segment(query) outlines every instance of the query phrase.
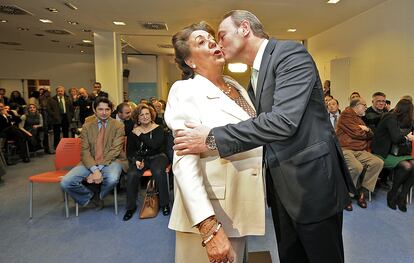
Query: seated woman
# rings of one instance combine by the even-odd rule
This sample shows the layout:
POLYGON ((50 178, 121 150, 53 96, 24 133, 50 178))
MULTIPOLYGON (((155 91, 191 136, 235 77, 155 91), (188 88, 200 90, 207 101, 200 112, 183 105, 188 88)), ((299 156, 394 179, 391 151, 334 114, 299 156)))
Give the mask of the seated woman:
POLYGON ((138 104, 132 114, 132 119, 136 125, 130 134, 127 139, 127 157, 129 162, 129 166, 127 176, 127 201, 126 212, 123 218, 124 221, 129 220, 136 210, 136 205, 138 190, 140 183, 140 179, 145 170, 150 169, 156 183, 158 189, 161 209, 164 216, 170 215, 168 187, 167 182, 166 168, 168 164, 168 158, 164 152, 165 142, 164 130, 162 126, 155 123, 156 112, 146 104, 138 104))
POLYGON ((38 110, 35 104, 29 104, 26 113, 19 118, 21 118, 21 122, 19 124, 19 128, 23 128, 26 131, 31 134, 29 147, 30 150, 33 151, 39 150, 41 148, 40 133, 42 131, 43 127, 43 118, 39 111, 38 110))
POLYGON ((410 154, 403 156, 395 156, 390 153, 393 144, 410 143, 414 140, 414 136, 411 131, 407 134, 402 134, 400 129, 405 128, 408 130, 412 129, 413 121, 413 104, 408 100, 402 98, 397 104, 393 112, 385 114, 375 130, 374 138, 372 144, 372 152, 378 155, 384 159, 384 167, 395 169, 392 187, 387 196, 387 204, 391 209, 395 210, 397 205, 401 211, 406 212, 406 197, 410 189, 414 184, 414 160, 410 154), (401 186, 401 192, 397 192, 401 186))
MULTIPOLYGON (((182 156, 174 155, 173 167, 175 184, 175 199, 169 227, 176 231, 176 245, 175 262, 184 263, 230 262, 242 263, 247 235, 264 235, 265 210, 262 170, 262 146, 245 152, 221 158, 216 150, 198 155, 194 154, 182 156)), ((225 61, 224 55, 214 39, 215 34, 211 27, 202 22, 185 28, 174 35, 172 40, 175 51, 175 60, 182 71, 183 80, 175 82, 170 91, 165 116, 166 123, 174 132, 185 128, 185 121, 200 123, 209 127, 215 127, 243 121, 257 115, 245 89, 234 80, 222 74, 225 61)))

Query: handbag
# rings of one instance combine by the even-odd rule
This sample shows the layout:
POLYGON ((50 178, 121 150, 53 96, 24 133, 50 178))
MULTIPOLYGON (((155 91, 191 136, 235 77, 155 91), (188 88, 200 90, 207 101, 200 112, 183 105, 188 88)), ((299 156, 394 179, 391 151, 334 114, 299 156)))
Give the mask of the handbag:
POLYGON ((156 217, 159 211, 159 195, 156 188, 155 181, 154 179, 150 179, 147 185, 146 192, 144 200, 144 202, 140 211, 139 217, 140 219, 144 219, 156 217))
MULTIPOLYGON (((412 144, 410 141, 406 140, 405 142, 398 144, 392 144, 390 152, 390 154, 396 156, 400 156, 411 155, 412 151, 412 144)), ((410 129, 404 129, 400 128, 401 134, 405 135, 409 133, 412 130, 410 129)))

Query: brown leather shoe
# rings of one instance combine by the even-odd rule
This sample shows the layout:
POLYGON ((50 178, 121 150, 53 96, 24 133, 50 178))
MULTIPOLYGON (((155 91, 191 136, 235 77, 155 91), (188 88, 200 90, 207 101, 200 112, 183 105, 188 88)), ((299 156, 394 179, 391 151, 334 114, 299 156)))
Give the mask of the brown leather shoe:
POLYGON ((345 208, 346 211, 353 211, 353 209, 352 202, 350 202, 345 208))
POLYGON ((367 208, 367 204, 366 202, 364 193, 360 193, 360 195, 357 201, 357 203, 360 207, 364 209, 367 208))

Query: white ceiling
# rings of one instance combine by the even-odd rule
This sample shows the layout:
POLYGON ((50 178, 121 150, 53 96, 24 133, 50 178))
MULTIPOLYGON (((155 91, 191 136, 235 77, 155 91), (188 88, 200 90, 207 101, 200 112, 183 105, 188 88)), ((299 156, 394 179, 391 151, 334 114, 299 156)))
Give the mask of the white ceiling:
POLYGON ((0 13, 0 20, 6 19, 8 23, 0 23, 0 42, 19 42, 20 46, 11 46, 0 44, 0 49, 20 50, 50 52, 78 53, 82 50, 86 53, 93 53, 93 47, 83 47, 76 45, 84 39, 93 40, 93 33, 82 32, 82 28, 94 31, 110 31, 122 34, 122 38, 139 52, 145 54, 172 54, 172 49, 159 48, 157 44, 170 44, 172 35, 180 29, 192 23, 204 20, 210 23, 213 27, 217 27, 223 14, 234 9, 246 9, 256 14, 263 23, 268 34, 279 39, 292 39, 303 40, 324 31, 387 0, 343 0, 336 5, 326 4, 327 0, 163 0, 67 0, 79 9, 73 11, 64 5, 65 0, 0 0, 0 5, 16 5, 33 14, 21 16, 0 13), (166 22, 168 27, 168 31, 156 31, 144 29, 139 25, 138 21, 166 22), (46 33, 46 29, 64 29, 69 31, 73 34, 63 36, 46 33), (52 20, 53 24, 46 24, 39 22, 40 17, 52 20), (115 26, 112 21, 124 21, 127 26, 115 26), (297 28, 297 33, 286 33, 287 28, 297 28), (53 13, 47 10, 48 7, 59 9, 59 13, 53 13), (78 25, 69 25, 68 20, 78 22, 78 25), (19 31, 18 27, 28 28, 28 31, 19 31), (35 36, 41 33, 45 36, 35 36), (51 42, 55 40, 60 42, 51 42))

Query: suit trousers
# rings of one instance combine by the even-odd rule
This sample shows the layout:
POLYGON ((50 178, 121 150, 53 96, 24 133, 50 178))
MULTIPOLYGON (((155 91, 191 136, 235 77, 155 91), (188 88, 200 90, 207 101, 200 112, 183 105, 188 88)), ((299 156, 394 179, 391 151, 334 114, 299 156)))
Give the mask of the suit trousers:
POLYGON ((361 184, 361 186, 373 193, 379 175, 383 167, 384 162, 378 157, 366 151, 352 151, 354 150, 343 149, 343 154, 354 184, 356 187, 359 178, 365 166, 366 170, 361 184))
POLYGON ((272 179, 269 170, 267 176, 268 191, 267 194, 268 201, 271 208, 276 235, 279 257, 281 263, 340 263, 344 262, 344 256, 342 234, 343 216, 342 212, 336 214, 319 222, 307 224, 301 224, 294 221, 289 215, 280 200, 278 195, 274 190, 272 179))
MULTIPOLYGON (((205 248, 201 244, 202 240, 200 234, 182 232, 176 231, 176 239, 175 262, 178 263, 195 263, 193 262, 202 263, 211 263, 208 259, 207 253, 205 248)), ((229 240, 235 252, 236 256, 234 263, 243 263, 245 248, 246 250, 246 245, 247 237, 230 237, 229 240)))
POLYGON ((62 130, 63 136, 63 138, 68 138, 69 136, 69 121, 67 115, 68 114, 61 114, 61 123, 59 124, 53 124, 54 142, 54 148, 56 149, 60 141, 60 136, 62 130))
POLYGON ((140 180, 145 170, 150 169, 153 177, 154 177, 159 194, 160 206, 165 206, 169 204, 169 194, 167 180, 167 176, 165 171, 168 163, 168 157, 163 153, 150 157, 146 157, 144 161, 144 169, 137 169, 136 164, 131 162, 130 162, 127 174, 127 201, 126 210, 135 210, 136 206, 137 196, 140 184, 140 180))

